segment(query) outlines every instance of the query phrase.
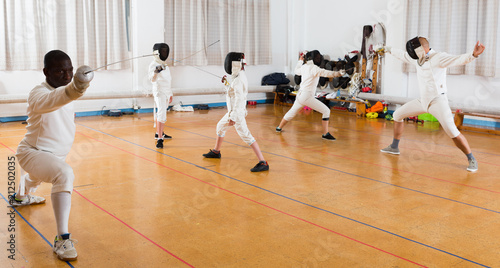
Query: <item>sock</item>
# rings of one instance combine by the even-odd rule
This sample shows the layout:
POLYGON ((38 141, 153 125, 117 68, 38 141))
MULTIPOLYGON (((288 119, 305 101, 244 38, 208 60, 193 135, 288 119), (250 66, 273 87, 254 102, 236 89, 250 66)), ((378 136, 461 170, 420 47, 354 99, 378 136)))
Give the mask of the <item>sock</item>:
POLYGON ((21 196, 16 193, 15 192, 13 196, 16 201, 23 201, 25 197, 23 196, 21 196))
POLYGON ((66 234, 61 234, 60 236, 62 240, 66 240, 70 238, 70 233, 64 233, 66 234))
POLYGON ((470 154, 466 154, 466 155, 468 159, 468 160, 475 159, 475 158, 472 153, 468 153, 470 154))
POLYGON ((57 231, 58 235, 66 234, 69 233, 68 228, 69 217, 71 206, 71 192, 62 192, 52 193, 51 196, 52 204, 56 221, 57 227, 57 231))
POLYGON ((393 139, 393 141, 391 145, 391 148, 395 149, 399 147, 398 146, 400 141, 401 140, 393 139))
POLYGON ((217 154, 221 153, 220 152, 220 149, 219 151, 214 149, 212 149, 212 153, 213 152, 217 154))

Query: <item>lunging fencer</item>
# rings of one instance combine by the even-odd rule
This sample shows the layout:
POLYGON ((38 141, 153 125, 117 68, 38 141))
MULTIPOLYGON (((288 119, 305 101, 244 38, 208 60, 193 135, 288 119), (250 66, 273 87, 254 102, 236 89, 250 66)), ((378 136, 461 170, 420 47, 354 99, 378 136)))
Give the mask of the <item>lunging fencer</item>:
POLYGON ((269 166, 262 153, 257 142, 248 129, 245 118, 247 114, 246 106, 248 90, 248 83, 244 68, 245 62, 244 57, 244 53, 238 52, 231 52, 226 55, 224 66, 225 70, 230 76, 228 77, 224 76, 222 81, 225 85, 227 94, 226 99, 228 111, 221 120, 217 123, 217 137, 214 149, 203 155, 206 158, 221 158, 221 154, 220 149, 227 130, 232 126, 234 126, 239 136, 251 147, 260 161, 251 169, 252 172, 269 171, 269 166))
POLYGON ((380 151, 386 153, 399 155, 400 151, 398 146, 404 129, 403 119, 407 117, 416 116, 423 113, 431 113, 439 122, 448 136, 452 139, 455 144, 468 158, 468 165, 467 170, 473 172, 478 170, 478 165, 477 161, 473 155, 467 140, 460 132, 455 125, 453 116, 448 102, 446 80, 446 68, 455 66, 468 64, 482 54, 485 48, 478 40, 472 53, 467 53, 460 55, 452 55, 442 52, 437 52, 430 48, 427 38, 417 36, 406 43, 406 48, 407 52, 386 46, 383 50, 399 59, 416 67, 420 94, 420 98, 411 101, 405 104, 396 110, 393 115, 394 121, 394 136, 392 144, 380 151))
POLYGON ((80 66, 73 77, 73 67, 70 57, 62 51, 54 50, 47 53, 44 58, 44 67, 43 72, 46 78, 45 82, 31 90, 28 97, 27 120, 27 132, 18 147, 16 156, 22 169, 28 173, 21 176, 19 187, 16 193, 8 198, 10 203, 14 207, 45 203, 45 198, 31 195, 42 182, 52 183, 51 199, 57 227, 57 234, 54 241, 53 250, 62 261, 72 261, 77 259, 77 253, 68 226, 71 204, 71 196, 73 189, 74 174, 72 169, 65 161, 74 141, 76 126, 75 128, 73 101, 81 97, 85 92, 93 78, 93 72, 84 73, 92 69, 88 66, 80 66))
POLYGON ((304 56, 301 55, 295 69, 295 74, 301 76, 301 83, 300 88, 293 105, 289 111, 285 115, 276 129, 276 132, 282 132, 283 127, 296 116, 299 111, 305 106, 307 106, 318 112, 322 113, 322 138, 328 140, 336 140, 329 132, 328 128, 330 116, 330 108, 326 105, 317 99, 315 97, 316 90, 320 77, 327 77, 331 78, 335 77, 339 77, 343 75, 343 71, 330 71, 319 67, 324 57, 316 50, 306 53, 305 58, 306 62, 304 64, 304 56))
POLYGON ((169 55, 169 46, 164 43, 156 43, 153 47, 154 60, 150 63, 148 71, 148 76, 153 86, 152 90, 156 107, 157 107, 156 116, 156 131, 155 135, 156 143, 156 148, 162 149, 164 139, 171 139, 172 137, 164 133, 164 128, 167 117, 167 112, 168 104, 172 102, 173 96, 171 88, 171 80, 172 80, 169 68, 167 65, 167 59, 169 55))

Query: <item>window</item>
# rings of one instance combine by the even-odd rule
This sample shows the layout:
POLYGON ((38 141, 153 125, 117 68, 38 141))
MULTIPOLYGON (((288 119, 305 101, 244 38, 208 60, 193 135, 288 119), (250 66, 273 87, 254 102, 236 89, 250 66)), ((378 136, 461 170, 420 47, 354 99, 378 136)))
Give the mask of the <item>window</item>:
POLYGON ((226 54, 231 51, 244 52, 248 65, 271 64, 271 51, 269 21, 269 0, 165 0, 165 39, 170 48, 174 60, 189 57, 181 62, 174 63, 181 65, 222 65, 226 54), (218 40, 221 40, 212 46, 205 48, 218 40), (190 57, 193 53, 201 51, 190 57))

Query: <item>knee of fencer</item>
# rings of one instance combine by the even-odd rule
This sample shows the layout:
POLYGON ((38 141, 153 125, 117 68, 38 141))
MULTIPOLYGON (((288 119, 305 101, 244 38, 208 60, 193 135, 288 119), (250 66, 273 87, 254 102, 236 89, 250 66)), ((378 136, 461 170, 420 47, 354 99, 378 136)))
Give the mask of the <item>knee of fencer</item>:
POLYGON ((291 121, 295 115, 288 115, 286 114, 283 119, 287 121, 291 121))
POLYGON ((445 132, 450 138, 454 139, 456 138, 461 134, 459 130, 458 129, 458 128, 453 129, 443 128, 445 132))
POLYGON ((166 122, 166 117, 162 116, 158 117, 157 118, 157 122, 159 122, 163 124, 166 122))
POLYGON ((69 183, 73 184, 74 178, 74 174, 73 170, 70 166, 66 164, 67 165, 62 166, 59 173, 58 174, 54 180, 54 184, 60 183, 63 184, 70 182, 69 183))
POLYGON ((404 118, 405 117, 401 117, 397 111, 393 113, 393 118, 395 122, 403 122, 404 118))

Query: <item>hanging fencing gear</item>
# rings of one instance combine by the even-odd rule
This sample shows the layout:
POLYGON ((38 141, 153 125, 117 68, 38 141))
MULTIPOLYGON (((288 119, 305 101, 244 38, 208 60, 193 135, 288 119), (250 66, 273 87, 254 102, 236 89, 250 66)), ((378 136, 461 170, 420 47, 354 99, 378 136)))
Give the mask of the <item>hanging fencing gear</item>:
POLYGON ((313 61, 315 65, 320 66, 323 64, 324 60, 323 56, 318 50, 314 50, 307 53, 306 52, 305 60, 307 61, 311 60, 313 61))
POLYGON ((238 74, 244 64, 246 63, 244 59, 244 53, 240 52, 229 52, 226 56, 224 64, 224 68, 226 72, 227 73, 234 76, 238 74), (234 74, 232 73, 235 72, 234 74))
POLYGON ((369 44, 365 44, 367 43, 367 38, 371 35, 373 31, 373 27, 370 25, 365 25, 363 28, 363 35, 362 42, 361 53, 364 59, 367 59, 367 55, 369 55, 368 48, 369 50, 369 44))
POLYGON ((427 59, 425 53, 425 51, 421 44, 418 36, 406 42, 406 49, 409 56, 414 59, 417 60, 418 64, 421 66, 424 64, 427 59))
POLYGON ((156 60, 159 64, 167 64, 166 61, 169 55, 170 50, 168 45, 165 43, 155 43, 153 47, 153 53, 156 60))

